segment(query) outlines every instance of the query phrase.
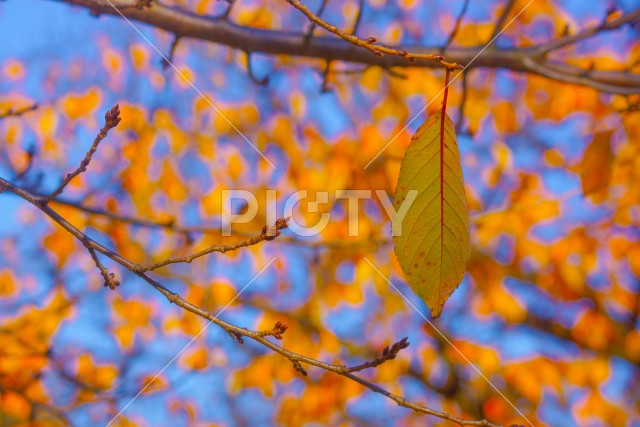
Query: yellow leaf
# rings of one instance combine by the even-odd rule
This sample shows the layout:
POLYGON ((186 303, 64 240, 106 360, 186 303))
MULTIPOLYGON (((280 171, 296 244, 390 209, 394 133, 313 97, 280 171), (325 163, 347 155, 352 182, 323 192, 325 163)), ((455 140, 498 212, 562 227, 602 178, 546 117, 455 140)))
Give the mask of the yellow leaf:
POLYGON ((581 164, 581 177, 583 194, 586 196, 607 188, 609 184, 611 176, 611 167, 612 159, 611 142, 612 130, 605 131, 596 133, 593 140, 586 149, 581 164))
POLYGON ((208 364, 208 356, 207 352, 203 347, 181 357, 180 362, 183 366, 193 370, 202 370, 206 368, 208 364))
POLYGON ((53 254, 56 256, 58 262, 56 267, 60 268, 64 266, 70 256, 76 248, 74 237, 65 230, 59 227, 58 226, 54 232, 43 238, 43 246, 53 254))
POLYGON ((439 316, 446 301, 461 282, 470 253, 469 220, 463 182, 463 176, 455 133, 451 120, 440 111, 431 116, 415 133, 403 159, 395 195, 394 208, 398 213, 406 198, 417 191, 417 195, 402 221, 401 230, 394 230, 395 253, 410 286, 426 303, 435 318, 439 316))
POLYGON ((15 278, 12 272, 8 269, 0 270, 0 297, 5 298, 12 295, 15 291, 17 287, 15 278))

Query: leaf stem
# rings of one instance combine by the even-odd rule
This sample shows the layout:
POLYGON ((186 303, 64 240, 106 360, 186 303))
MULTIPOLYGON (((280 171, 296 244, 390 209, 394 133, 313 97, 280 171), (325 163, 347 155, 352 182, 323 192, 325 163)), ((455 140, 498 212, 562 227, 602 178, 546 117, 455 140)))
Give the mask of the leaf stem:
POLYGON ((450 82, 450 70, 446 68, 445 84, 443 100, 442 107, 442 127, 444 127, 445 118, 444 120, 444 118, 446 114, 446 110, 448 94, 448 89, 450 82))

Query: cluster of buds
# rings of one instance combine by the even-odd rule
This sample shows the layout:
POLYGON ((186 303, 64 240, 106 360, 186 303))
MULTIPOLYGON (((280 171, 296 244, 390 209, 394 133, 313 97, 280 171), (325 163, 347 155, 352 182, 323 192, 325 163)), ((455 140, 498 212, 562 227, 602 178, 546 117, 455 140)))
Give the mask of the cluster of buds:
POLYGON ((283 339, 282 335, 288 328, 288 326, 278 321, 275 325, 271 332, 271 335, 275 338, 279 340, 283 339))
POLYGON ((244 340, 242 335, 240 333, 233 331, 228 331, 229 334, 231 338, 236 340, 239 344, 244 344, 244 340))
POLYGON ((117 103, 112 109, 105 114, 105 129, 109 130, 115 127, 121 122, 119 106, 117 103))
POLYGON ((411 344, 407 341, 409 337, 406 337, 393 344, 391 347, 387 346, 383 349, 382 356, 386 359, 394 359, 399 352, 407 347, 411 344))
POLYGON ((281 230, 288 228, 288 224, 290 217, 286 218, 281 218, 276 221, 271 227, 264 226, 261 233, 265 238, 265 240, 269 241, 273 240, 281 234, 280 231, 281 230))

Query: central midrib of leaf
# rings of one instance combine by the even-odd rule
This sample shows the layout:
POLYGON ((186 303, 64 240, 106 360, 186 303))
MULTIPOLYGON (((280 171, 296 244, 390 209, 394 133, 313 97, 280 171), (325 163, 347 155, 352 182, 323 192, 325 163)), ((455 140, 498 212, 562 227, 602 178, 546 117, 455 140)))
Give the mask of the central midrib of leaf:
MULTIPOLYGON (((442 276, 444 253, 444 234, 445 230, 444 215, 444 204, 445 200, 444 189, 444 173, 445 131, 446 109, 447 102, 449 73, 447 75, 444 91, 443 104, 441 112, 440 129, 440 212, 441 210, 440 221, 441 228, 440 237, 440 258, 439 279, 439 283, 442 284, 442 276)), ((438 292, 438 301, 440 301, 440 286, 438 292)))

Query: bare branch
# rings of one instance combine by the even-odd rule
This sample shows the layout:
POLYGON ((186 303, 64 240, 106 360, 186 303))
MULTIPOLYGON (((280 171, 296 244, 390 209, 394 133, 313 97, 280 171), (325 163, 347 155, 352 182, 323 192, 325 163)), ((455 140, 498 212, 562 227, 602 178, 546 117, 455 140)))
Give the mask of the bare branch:
POLYGON ((463 6, 456 20, 455 26, 450 34, 448 39, 441 49, 441 52, 444 52, 454 39, 458 32, 463 18, 468 8, 469 4, 469 0, 464 0, 463 6))
POLYGON ((462 132, 462 128, 464 119, 464 110, 466 103, 468 92, 468 75, 465 71, 462 76, 462 97, 459 105, 458 114, 458 120, 456 126, 456 133, 460 134, 462 132))
POLYGON ((120 285, 119 281, 115 279, 115 275, 107 270, 100 262, 94 249, 88 246, 87 249, 100 272, 103 277, 104 281, 104 286, 109 288, 113 290, 120 285))
POLYGON ((273 336, 275 338, 279 340, 283 340, 282 334, 284 334, 288 328, 288 326, 278 321, 271 330, 259 331, 257 331, 258 334, 263 337, 269 336, 273 336))
POLYGON ((568 35, 551 41, 536 48, 534 53, 537 55, 544 55, 553 50, 556 50, 571 45, 591 37, 604 31, 608 31, 616 29, 623 25, 632 23, 640 18, 640 9, 621 16, 608 22, 604 22, 597 26, 591 27, 572 35, 568 35))
MULTIPOLYGON (((434 416, 465 426, 501 427, 486 420, 467 420, 411 402, 355 375, 346 366, 327 363, 298 354, 285 349, 267 340, 266 336, 274 335, 260 331, 252 331, 227 322, 215 316, 211 313, 190 303, 145 273, 136 270, 136 264, 131 261, 112 251, 87 236, 50 208, 47 204, 45 199, 16 186, 0 177, 0 185, 32 204, 82 242, 87 249, 92 249, 103 254, 133 272, 165 296, 168 301, 215 324, 242 342, 242 336, 255 341, 290 360, 293 364, 295 369, 304 375, 306 374, 303 364, 317 367, 343 376, 375 392, 383 395, 399 404, 417 412, 434 416)), ((395 353, 407 345, 406 339, 395 344, 395 353)), ((382 358, 388 357, 392 349, 384 350, 382 358)), ((268 234, 268 230, 264 230, 264 234, 268 234)))
POLYGON ((313 23, 340 37, 344 40, 354 45, 368 50, 376 56, 390 55, 400 57, 410 62, 414 62, 418 59, 433 61, 438 63, 450 70, 463 68, 460 64, 447 62, 442 55, 430 54, 410 53, 406 51, 387 47, 377 44, 377 39, 373 37, 363 40, 353 34, 348 33, 325 21, 320 18, 312 12, 298 0, 285 0, 290 4, 304 14, 313 23))
MULTIPOLYGON (((388 55, 381 56, 373 55, 369 51, 344 40, 333 37, 315 36, 312 43, 306 44, 304 34, 239 26, 230 22, 225 18, 215 18, 198 15, 154 2, 151 7, 140 10, 133 7, 120 11, 125 17, 163 29, 177 36, 209 41, 241 50, 276 55, 286 55, 379 66, 384 68, 397 67, 441 67, 437 62, 421 59, 424 56, 439 56, 440 46, 399 45, 389 49, 399 52, 414 52, 419 55, 415 63, 407 61, 405 57, 388 55)), ((488 49, 475 59, 484 46, 478 46, 466 48, 447 48, 447 60, 453 63, 468 65, 467 70, 481 67, 502 68, 514 71, 541 75, 554 80, 585 86, 608 92, 627 95, 640 93, 640 75, 623 72, 593 70, 587 78, 575 79, 573 75, 583 73, 584 69, 567 64, 562 64, 563 71, 556 73, 549 73, 543 68, 537 67, 535 62, 531 63, 531 57, 540 54, 537 47, 494 48, 488 49)), ((119 16, 118 11, 104 2, 93 0, 55 0, 60 2, 81 6, 95 12, 119 16)))
POLYGON ((120 113, 118 104, 105 114, 105 124, 94 140, 94 142, 77 169, 71 173, 67 174, 62 182, 57 189, 53 192, 45 199, 45 203, 48 203, 63 192, 64 188, 68 185, 71 180, 85 171, 100 143, 107 135, 110 130, 118 125, 120 121, 119 113, 120 113))
MULTIPOLYGON (((312 22, 310 27, 305 36, 307 45, 310 42, 313 36, 313 33, 317 25, 317 23, 316 22, 312 22)), ((324 11, 328 2, 328 0, 322 0, 321 6, 320 7, 317 13, 317 16, 320 17, 324 11)))
POLYGON ((363 370, 369 368, 378 366, 382 364, 387 361, 395 359, 398 353, 409 346, 408 338, 406 337, 401 340, 393 344, 391 347, 387 346, 383 351, 381 356, 371 361, 366 362, 356 366, 349 368, 349 372, 355 372, 363 370))
POLYGON ((146 265, 136 265, 133 270, 137 273, 141 273, 154 270, 171 264, 182 263, 190 263, 196 259, 214 252, 224 253, 236 250, 240 248, 255 245, 263 241, 269 241, 274 239, 281 234, 280 230, 288 228, 288 219, 278 219, 274 225, 270 228, 264 227, 260 235, 233 244, 219 245, 213 245, 203 250, 188 256, 180 257, 171 257, 157 263, 146 265))
POLYGON ((502 29, 502 27, 514 6, 517 0, 508 0, 508 2, 500 16, 495 25, 492 33, 488 40, 491 40, 499 34, 502 29))

